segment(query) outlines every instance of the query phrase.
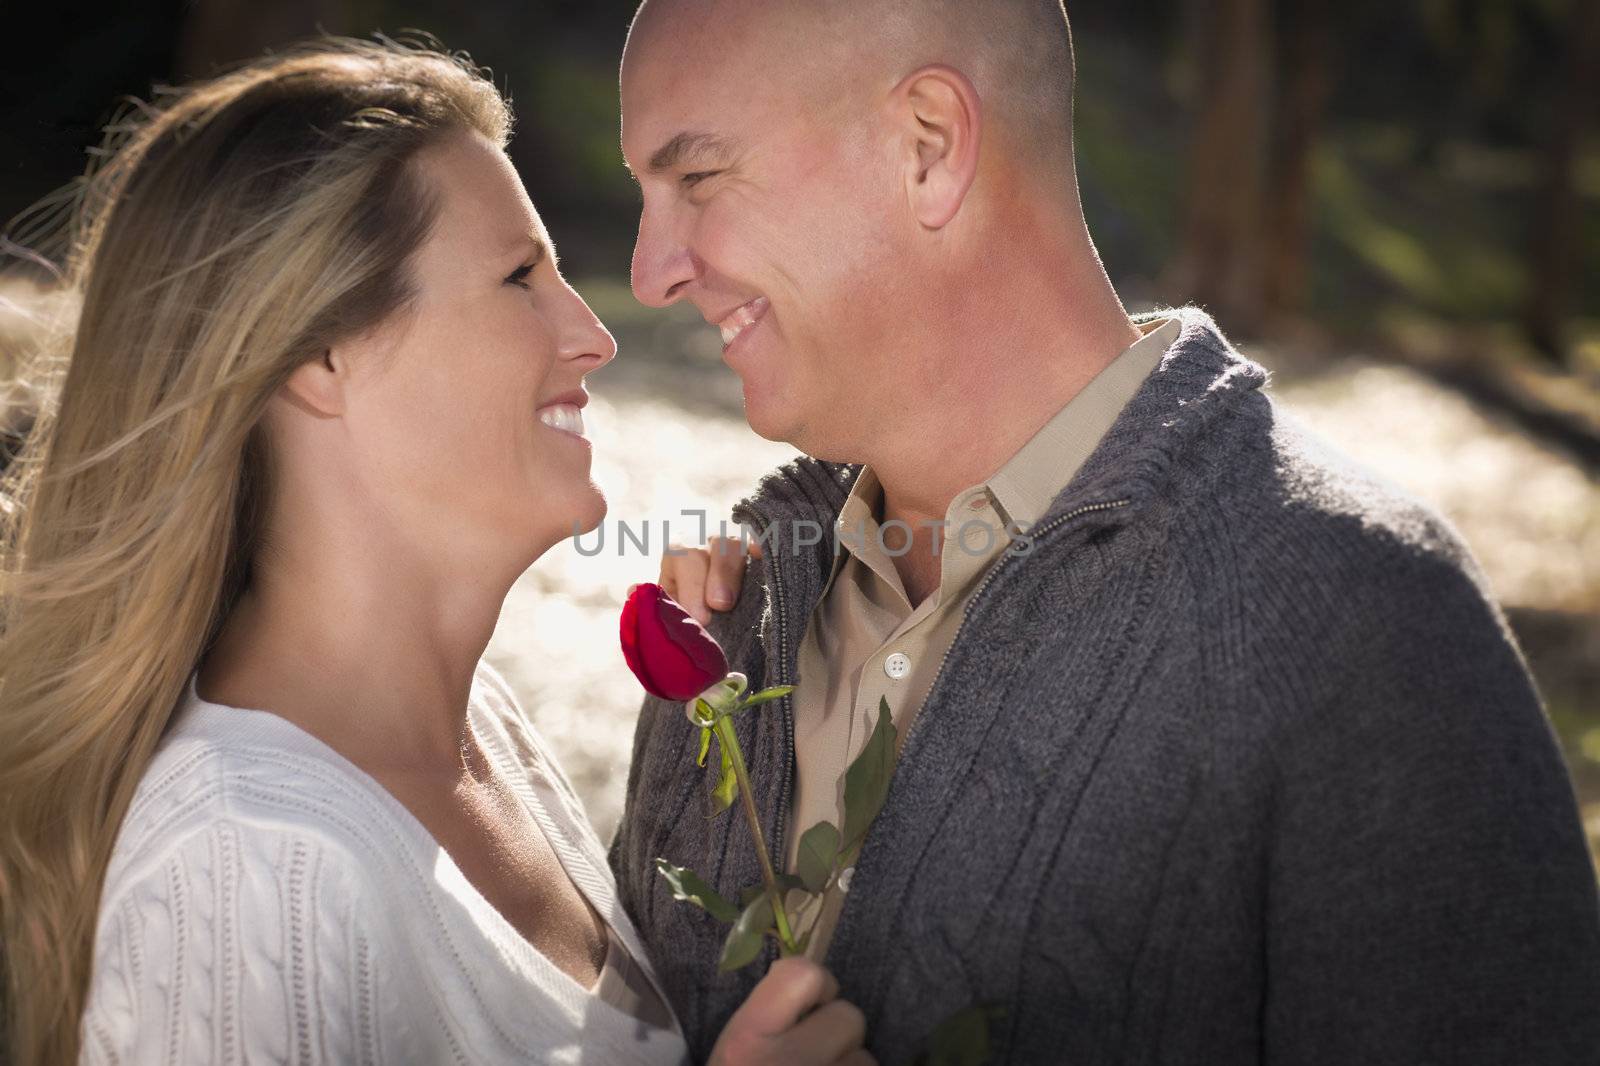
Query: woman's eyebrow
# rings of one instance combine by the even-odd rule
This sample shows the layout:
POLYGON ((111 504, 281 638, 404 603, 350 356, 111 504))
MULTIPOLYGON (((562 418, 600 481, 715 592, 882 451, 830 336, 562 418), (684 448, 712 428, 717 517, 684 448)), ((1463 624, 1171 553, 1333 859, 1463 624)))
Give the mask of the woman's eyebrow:
POLYGON ((514 238, 506 243, 506 249, 508 253, 512 250, 532 246, 532 256, 527 265, 535 266, 542 262, 546 257, 553 257, 553 250, 543 238, 536 233, 530 231, 514 238))

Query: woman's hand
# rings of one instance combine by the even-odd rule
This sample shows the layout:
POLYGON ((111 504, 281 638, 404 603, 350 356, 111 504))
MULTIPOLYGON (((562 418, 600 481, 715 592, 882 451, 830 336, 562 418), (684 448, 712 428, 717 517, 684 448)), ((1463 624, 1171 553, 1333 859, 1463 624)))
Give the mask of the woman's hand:
POLYGON ((687 548, 675 545, 663 558, 658 583, 701 624, 709 624, 711 610, 730 610, 736 602, 742 586, 746 556, 761 558, 761 547, 742 538, 713 536, 706 548, 687 548))
POLYGON ((838 983, 831 973, 801 956, 779 959, 730 1019, 712 1051, 708 1066, 872 1066, 877 1062, 864 1048, 865 1024, 861 1010, 838 997, 838 983))

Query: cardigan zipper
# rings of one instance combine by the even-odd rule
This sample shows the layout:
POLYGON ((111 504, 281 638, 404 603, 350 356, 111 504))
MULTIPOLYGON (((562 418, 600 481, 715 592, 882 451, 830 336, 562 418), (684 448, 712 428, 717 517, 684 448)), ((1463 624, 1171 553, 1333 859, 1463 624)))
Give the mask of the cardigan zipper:
MULTIPOLYGON (((776 701, 783 714, 782 777, 774 823, 767 826, 771 854, 778 857, 786 854, 787 807, 792 786, 793 740, 794 721, 792 695, 786 695, 776 701)), ((776 556, 781 553, 774 552, 769 559, 768 571, 772 593, 772 609, 777 628, 778 653, 775 685, 789 685, 788 631, 784 593, 776 556)), ((771 522, 762 520, 757 527, 758 542, 764 538, 771 522)), ((769 962, 775 958, 778 950, 776 944, 767 944, 765 954, 769 962)), ((782 859, 777 858, 779 869, 784 866, 782 859)), ((760 517, 752 510, 751 517, 760 517)))
MULTIPOLYGON (((963 610, 962 619, 950 643, 945 650, 933 680, 923 701, 924 707, 937 691, 952 651, 956 647, 967 628, 971 614, 986 589, 1012 557, 1008 554, 1002 557, 984 576, 963 610)), ((1032 530, 1030 534, 1037 548, 1040 538, 1052 533, 1067 523, 1086 514, 1119 508, 1130 504, 1131 500, 1125 498, 1080 506, 1032 530)), ((925 716, 919 713, 899 746, 901 751, 925 716)))
MULTIPOLYGON (((787 806, 792 785, 793 741, 794 720, 792 694, 777 701, 782 709, 784 721, 783 742, 783 776, 776 812, 776 824, 769 827, 774 855, 786 854, 787 806)), ((777 627, 778 653, 776 685, 789 684, 788 625, 781 572, 774 559, 769 566, 772 607, 777 627)), ((928 693, 930 697, 936 692, 952 650, 966 630, 972 611, 985 591, 1011 557, 1006 555, 986 573, 963 612, 962 620, 950 644, 945 651, 928 693)), ((1067 523, 1086 514, 1128 506, 1130 499, 1120 499, 1089 504, 1074 509, 1034 529, 1030 534, 1034 541, 1051 534, 1067 523)), ((924 717, 919 714, 907 734, 907 742, 924 717)), ((776 955, 777 947, 769 944, 766 953, 769 961, 776 955)), ((758 529, 758 535, 763 536, 768 523, 758 529)))

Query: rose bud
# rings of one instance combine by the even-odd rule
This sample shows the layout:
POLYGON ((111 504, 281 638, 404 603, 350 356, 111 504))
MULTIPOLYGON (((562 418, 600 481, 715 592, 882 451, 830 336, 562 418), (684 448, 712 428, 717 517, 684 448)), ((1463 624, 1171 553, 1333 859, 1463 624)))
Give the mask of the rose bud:
POLYGON ((660 698, 678 702, 690 701, 727 677, 730 669, 721 646, 687 611, 655 583, 641 583, 632 590, 621 613, 620 633, 622 650, 629 667, 647 691, 660 698))

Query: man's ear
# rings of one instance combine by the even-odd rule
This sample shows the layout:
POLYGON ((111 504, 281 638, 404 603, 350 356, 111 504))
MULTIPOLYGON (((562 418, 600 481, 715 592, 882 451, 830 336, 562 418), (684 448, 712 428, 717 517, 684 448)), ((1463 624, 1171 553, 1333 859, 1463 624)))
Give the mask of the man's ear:
POLYGON ((937 63, 913 71, 896 86, 889 97, 896 116, 902 123, 910 150, 906 170, 906 192, 918 220, 927 228, 940 229, 956 215, 976 176, 982 128, 981 100, 971 81, 957 69, 937 63))
POLYGON ((347 366, 344 352, 327 348, 321 355, 302 364, 293 371, 280 390, 282 396, 301 410, 316 417, 336 417, 344 413, 346 404, 347 366))

